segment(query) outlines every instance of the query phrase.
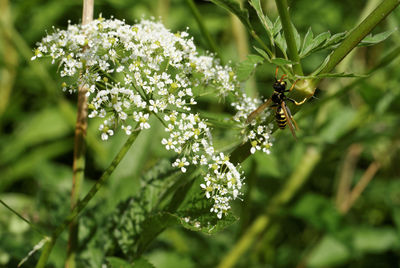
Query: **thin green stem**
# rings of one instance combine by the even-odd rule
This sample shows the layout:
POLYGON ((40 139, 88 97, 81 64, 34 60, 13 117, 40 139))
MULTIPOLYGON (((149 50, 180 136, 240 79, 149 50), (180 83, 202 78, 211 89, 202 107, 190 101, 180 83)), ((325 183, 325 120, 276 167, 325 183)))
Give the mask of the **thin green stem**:
POLYGON ((56 228, 46 244, 38 261, 35 268, 42 268, 46 265, 49 255, 52 250, 57 239, 60 235, 79 215, 87 206, 90 201, 96 194, 105 183, 128 151, 136 139, 140 131, 132 133, 117 155, 115 157, 112 162, 102 175, 98 181, 94 184, 90 190, 80 202, 79 202, 65 219, 63 223, 56 228))
POLYGON ((8 205, 3 201, 0 198, 0 203, 13 213, 22 220, 28 224, 31 228, 37 232, 42 235, 46 235, 45 234, 39 227, 32 223, 27 219, 25 218, 20 214, 8 205))
POLYGON ((214 40, 211 36, 211 35, 205 26, 201 15, 197 7, 193 1, 194 0, 186 0, 186 2, 190 9, 199 27, 201 32, 205 39, 211 51, 215 53, 220 57, 221 57, 219 50, 214 40))
POLYGON ((298 75, 303 75, 303 72, 297 47, 293 29, 293 25, 290 18, 288 7, 287 0, 275 0, 278 11, 282 25, 282 27, 285 37, 287 43, 289 60, 297 63, 293 65, 293 71, 298 75))

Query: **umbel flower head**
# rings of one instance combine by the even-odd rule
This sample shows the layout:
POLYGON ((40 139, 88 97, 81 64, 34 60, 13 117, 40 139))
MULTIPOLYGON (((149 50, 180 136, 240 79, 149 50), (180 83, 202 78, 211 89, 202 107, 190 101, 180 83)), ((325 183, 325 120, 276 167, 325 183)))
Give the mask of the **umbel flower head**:
MULTIPOLYGON (((134 25, 129 25, 120 20, 100 18, 86 25, 69 25, 67 30, 56 29, 39 43, 32 60, 45 56, 51 58, 53 63, 58 63, 61 77, 72 77, 73 84, 63 83, 63 90, 73 92, 76 88, 81 87, 87 90, 89 118, 97 117, 102 119, 99 129, 103 140, 109 139, 119 126, 128 136, 134 131, 150 129, 149 117, 153 114, 164 123, 167 136, 161 142, 166 149, 174 152, 179 156, 172 165, 185 173, 190 165, 201 165, 204 169, 204 184, 201 185, 206 197, 213 200, 214 204, 211 210, 220 218, 229 210, 229 201, 239 197, 243 179, 236 166, 229 161, 229 157, 217 152, 213 146, 211 136, 211 130, 205 119, 192 112, 192 108, 196 103, 196 92, 201 88, 211 88, 218 97, 233 96, 238 112, 235 121, 244 127, 244 111, 239 103, 247 98, 239 92, 239 85, 231 67, 222 65, 211 55, 198 55, 192 38, 185 32, 172 33, 159 22, 144 20, 134 25)), ((269 143, 269 128, 265 127, 262 131, 258 131, 256 135, 262 144, 269 143)), ((254 123, 250 128, 255 129, 254 123)))

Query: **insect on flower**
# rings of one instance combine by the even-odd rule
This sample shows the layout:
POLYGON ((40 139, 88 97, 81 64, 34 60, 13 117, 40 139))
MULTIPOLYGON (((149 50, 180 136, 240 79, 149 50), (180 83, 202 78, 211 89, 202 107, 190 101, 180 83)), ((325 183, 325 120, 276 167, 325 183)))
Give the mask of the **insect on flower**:
POLYGON ((290 110, 285 101, 289 101, 297 105, 302 105, 306 101, 306 97, 302 102, 298 102, 291 98, 285 95, 285 93, 292 91, 297 81, 297 79, 287 91, 286 87, 287 83, 284 80, 287 74, 283 74, 281 78, 278 81, 277 76, 279 67, 277 67, 275 74, 275 81, 273 85, 274 91, 272 95, 267 101, 260 105, 257 109, 250 113, 245 122, 249 123, 255 119, 260 114, 266 109, 270 106, 275 108, 275 119, 279 128, 284 129, 288 125, 293 136, 296 139, 295 129, 299 129, 296 122, 291 114, 290 110))

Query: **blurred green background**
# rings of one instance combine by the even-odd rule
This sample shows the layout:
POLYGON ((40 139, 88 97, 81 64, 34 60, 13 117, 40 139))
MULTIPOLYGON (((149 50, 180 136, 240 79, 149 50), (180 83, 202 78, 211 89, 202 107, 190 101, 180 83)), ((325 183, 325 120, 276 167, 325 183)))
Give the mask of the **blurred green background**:
MULTIPOLYGON (((221 233, 209 236, 179 228, 169 228, 158 237, 144 256, 156 267, 216 267, 258 216, 268 215, 269 222, 246 253, 236 263, 236 267, 400 267, 400 75, 399 60, 395 58, 391 64, 383 66, 367 78, 353 79, 329 79, 320 84, 315 98, 303 105, 295 117, 300 127, 299 140, 295 141, 288 130, 275 132, 275 143, 269 156, 257 153, 242 163, 246 176, 246 193, 242 200, 234 204, 234 211, 241 219, 221 233), (300 181, 299 190, 288 194, 287 198, 276 206, 270 204, 288 181, 300 181)), ((53 27, 66 28, 68 20, 79 24, 82 10, 82 1, 1 0, 0 5, 0 199, 46 231, 58 225, 69 210, 74 127, 76 116, 76 95, 63 94, 56 68, 47 61, 30 62, 34 45, 53 27)), ((140 176, 166 154, 160 143, 160 127, 155 124, 151 129, 142 133, 109 182, 83 215, 82 234, 89 230, 90 224, 102 225, 119 202, 135 194, 140 184, 140 176)), ((175 32, 188 28, 201 52, 209 49, 185 0, 158 0, 147 1, 95 0, 95 18, 101 13, 106 19, 112 16, 132 24, 141 18, 160 17, 166 27, 175 32)), ((362 1, 299 0, 288 2, 293 21, 303 38, 310 26, 316 34, 329 30, 333 33, 349 30, 380 1, 362 1)), ((208 30, 216 42, 224 62, 238 63, 250 53, 255 54, 252 41, 236 19, 223 9, 204 1, 195 1, 208 30)), ((42 237, 4 207, 0 205, 0 267, 15 267, 42 237)), ((98 179, 127 137, 119 131, 110 141, 102 142, 97 133, 99 122, 89 119, 86 178, 84 192, 98 179)), ((386 54, 400 45, 400 34, 397 30, 387 41, 373 47, 359 48, 342 62, 337 70, 364 74, 374 68, 386 54)), ((272 93, 275 66, 263 64, 244 87, 249 94, 267 97, 272 93)), ((63 267, 67 237, 66 232, 59 241, 50 258, 50 267, 63 267)), ((81 250, 81 258, 91 259, 87 266, 99 267, 102 246, 91 244, 81 250)), ((321 52, 307 57, 303 63, 305 73, 311 73, 323 60, 327 53, 321 52)), ((396 9, 378 28, 376 32, 397 28, 400 21, 400 10, 396 9)), ((277 13, 274 1, 263 1, 264 9, 271 19, 276 19, 277 13)), ((255 12, 249 7, 251 20, 262 37, 263 33, 257 21, 255 12)), ((36 253, 24 266, 30 268, 38 257, 36 253)), ((210 111, 219 111, 210 101, 210 111)), ((222 141, 225 133, 219 133, 222 141)))

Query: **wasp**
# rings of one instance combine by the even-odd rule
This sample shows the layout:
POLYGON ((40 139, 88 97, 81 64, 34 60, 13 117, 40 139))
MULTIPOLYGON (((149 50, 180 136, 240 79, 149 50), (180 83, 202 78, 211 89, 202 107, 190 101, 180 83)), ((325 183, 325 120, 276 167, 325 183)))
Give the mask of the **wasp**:
POLYGON ((286 89, 287 85, 286 81, 284 81, 286 74, 283 74, 279 81, 277 78, 278 70, 277 66, 275 74, 275 81, 273 85, 274 92, 270 98, 266 102, 261 105, 255 110, 248 115, 246 122, 249 123, 252 121, 260 114, 266 109, 271 106, 275 108, 275 119, 279 128, 284 129, 288 125, 293 136, 296 139, 295 129, 299 129, 296 122, 291 114, 290 110, 286 103, 288 100, 296 105, 302 105, 306 101, 306 97, 302 102, 298 102, 291 98, 285 95, 286 93, 292 91, 297 81, 297 80, 293 83, 290 89, 286 89))

